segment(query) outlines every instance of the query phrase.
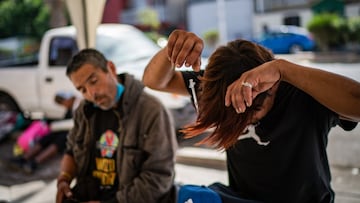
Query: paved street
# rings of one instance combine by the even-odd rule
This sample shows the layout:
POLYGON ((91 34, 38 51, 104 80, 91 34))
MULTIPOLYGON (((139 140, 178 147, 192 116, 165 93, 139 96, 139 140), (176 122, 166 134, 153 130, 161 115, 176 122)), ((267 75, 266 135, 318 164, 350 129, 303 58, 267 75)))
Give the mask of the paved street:
MULTIPOLYGON (((176 163, 176 182, 187 184, 208 185, 214 182, 221 182, 227 184, 227 173, 225 169, 216 169, 218 166, 212 168, 210 163, 215 163, 214 159, 218 165, 221 161, 224 163, 225 158, 224 154, 210 149, 195 148, 187 147, 179 150, 179 159, 182 159, 182 163, 176 163), (199 163, 205 163, 207 158, 209 163, 207 168, 196 166, 199 163), (196 152, 196 156, 192 154, 196 152)), ((44 180, 37 180, 11 186, 0 186, 0 200, 7 201, 14 203, 50 203, 54 202, 56 190, 56 181, 54 179, 48 181, 44 180)), ((336 193, 336 203, 360 203, 360 179, 359 168, 345 167, 337 167, 335 166, 331 168, 333 175, 333 186, 336 193)))
MULTIPOLYGON (((12 203, 51 203, 55 202, 56 186, 56 180, 48 181, 38 180, 9 187, 0 186, 0 202, 4 203, 8 201, 12 203)), ((176 181, 181 183, 207 185, 214 182, 219 181, 226 183, 227 174, 225 170, 219 170, 199 167, 189 166, 190 165, 176 164, 176 170, 177 174, 176 181)))
MULTIPOLYGON (((357 162, 360 154, 360 137, 360 126, 357 126, 355 130, 346 133, 338 128, 332 130, 329 139, 329 157, 332 166, 331 169, 333 176, 333 180, 332 184, 336 194, 336 203, 360 203, 360 162, 357 162)), ((187 184, 208 185, 214 182, 221 182, 227 184, 227 174, 225 164, 225 154, 212 149, 193 147, 187 145, 179 149, 176 167, 176 182, 187 184)), ((37 180, 23 181, 24 183, 19 182, 15 184, 0 186, 0 200, 7 201, 14 203, 53 203, 56 191, 56 184, 55 179, 58 169, 59 159, 57 159, 44 167, 34 175, 41 178, 37 180)), ((0 165, 0 169, 2 173, 8 176, 19 176, 25 178, 24 174, 8 170, 0 165)))

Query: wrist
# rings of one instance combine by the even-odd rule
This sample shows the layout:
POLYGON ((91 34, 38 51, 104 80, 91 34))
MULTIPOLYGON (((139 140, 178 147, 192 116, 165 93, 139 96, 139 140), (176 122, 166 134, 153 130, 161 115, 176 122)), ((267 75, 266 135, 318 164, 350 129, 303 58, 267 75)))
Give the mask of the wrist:
POLYGON ((57 178, 57 182, 59 186, 59 183, 64 182, 65 182, 69 184, 72 180, 73 179, 72 175, 67 172, 63 171, 62 171, 57 178))
POLYGON ((57 182, 57 188, 63 188, 66 184, 68 186, 71 184, 69 182, 63 179, 58 179, 57 182))
POLYGON ((279 74, 279 78, 278 81, 285 80, 284 76, 286 76, 285 72, 283 71, 288 71, 285 69, 290 69, 287 66, 287 61, 283 59, 276 59, 272 62, 274 63, 273 66, 276 70, 275 71, 279 74))

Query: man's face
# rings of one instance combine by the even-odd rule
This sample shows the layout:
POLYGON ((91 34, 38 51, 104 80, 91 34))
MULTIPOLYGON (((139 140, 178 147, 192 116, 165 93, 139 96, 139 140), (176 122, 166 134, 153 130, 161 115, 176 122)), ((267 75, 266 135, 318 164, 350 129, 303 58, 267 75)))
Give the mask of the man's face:
POLYGON ((108 72, 104 72, 99 68, 97 68, 90 64, 85 64, 70 75, 70 79, 75 87, 80 91, 85 99, 93 103, 102 109, 107 110, 115 106, 116 102, 115 100, 116 92, 116 87, 117 81, 115 71, 108 67, 108 72))

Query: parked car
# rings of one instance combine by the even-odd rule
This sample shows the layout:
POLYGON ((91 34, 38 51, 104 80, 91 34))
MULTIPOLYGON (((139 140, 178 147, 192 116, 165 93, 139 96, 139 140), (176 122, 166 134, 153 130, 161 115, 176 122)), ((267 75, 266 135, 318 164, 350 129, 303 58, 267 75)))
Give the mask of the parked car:
POLYGON ((255 39, 255 42, 271 50, 275 54, 291 54, 296 53, 302 51, 313 51, 315 48, 315 42, 312 38, 310 33, 304 28, 295 26, 281 26, 275 29, 269 29, 267 32, 263 33, 260 39, 255 39))
MULTIPOLYGON (((37 61, 20 61, 16 58, 21 55, 7 54, 8 53, 16 53, 5 49, 0 54, 0 110, 6 111, 7 110, 29 113, 31 115, 42 115, 46 117, 55 119, 63 116, 65 110, 54 103, 53 98, 58 91, 78 93, 65 74, 66 65, 72 55, 78 52, 76 37, 76 29, 72 26, 51 29, 45 33, 41 42, 39 52, 36 56, 37 61)), ((145 67, 151 58, 160 48, 142 32, 136 28, 130 25, 118 24, 102 24, 97 27, 96 48, 103 53, 108 59, 113 61, 117 67, 117 73, 126 72, 132 74, 138 79, 142 80, 142 75, 145 67)), ((191 105, 190 100, 188 97, 156 91, 146 88, 145 90, 159 99, 170 111, 182 112, 184 108, 191 105)), ((174 117, 175 123, 177 128, 182 124, 183 120, 182 116, 174 117)), ((0 46, 4 48, 9 47, 7 42, 5 46, 0 46)))

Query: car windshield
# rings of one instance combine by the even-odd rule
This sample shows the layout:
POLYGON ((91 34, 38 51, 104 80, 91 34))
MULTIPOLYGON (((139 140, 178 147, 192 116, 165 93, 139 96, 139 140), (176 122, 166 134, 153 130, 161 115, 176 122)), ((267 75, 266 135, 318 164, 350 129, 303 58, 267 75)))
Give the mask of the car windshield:
POLYGON ((127 30, 121 30, 121 32, 108 33, 104 33, 98 36, 96 42, 96 47, 110 60, 114 62, 116 66, 120 66, 126 63, 133 62, 144 59, 147 59, 153 56, 160 48, 145 35, 141 32, 133 29, 129 29, 127 30))

